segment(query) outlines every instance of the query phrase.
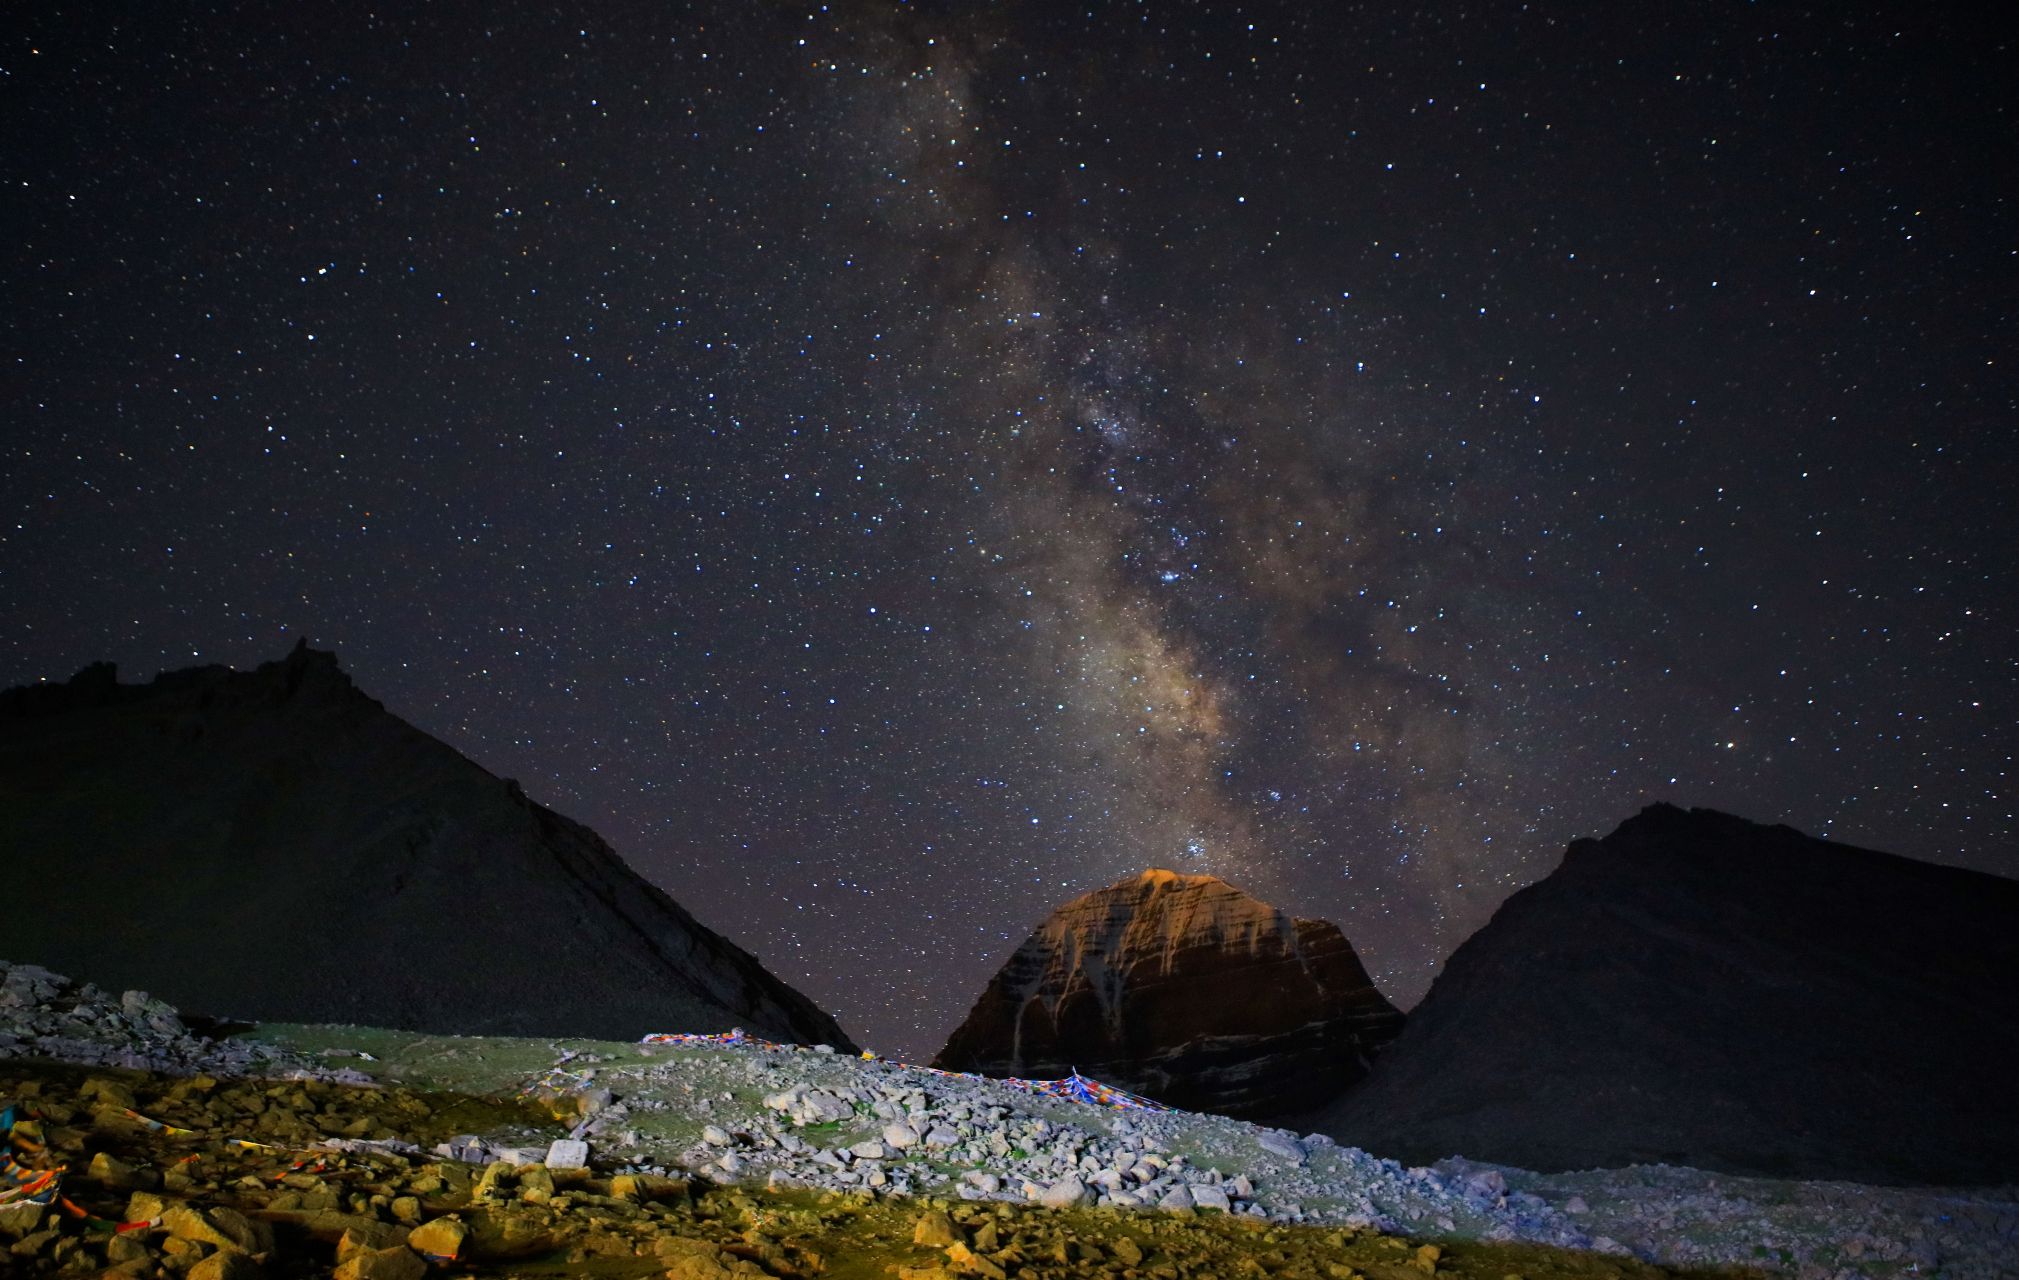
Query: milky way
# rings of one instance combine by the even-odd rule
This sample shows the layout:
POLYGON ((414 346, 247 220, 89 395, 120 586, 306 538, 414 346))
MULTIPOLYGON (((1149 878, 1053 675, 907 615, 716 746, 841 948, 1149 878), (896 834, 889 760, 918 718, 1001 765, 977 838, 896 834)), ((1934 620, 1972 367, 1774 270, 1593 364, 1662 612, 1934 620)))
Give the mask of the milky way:
POLYGON ((18 684, 110 657, 131 677, 206 661, 252 665, 308 636, 393 710, 607 836, 633 864, 881 1049, 926 1057, 1029 928, 1057 902, 1154 864, 1221 875, 1282 907, 1339 922, 1390 996, 1406 1005, 1502 898, 1652 799, 1702 804, 1934 860, 2019 873, 2011 795, 2015 232, 2010 38, 1911 9, 1667 6, 1659 17, 1214 5, 592 8, 576 17, 505 3, 462 14, 6 17, 7 220, 0 678, 18 684))

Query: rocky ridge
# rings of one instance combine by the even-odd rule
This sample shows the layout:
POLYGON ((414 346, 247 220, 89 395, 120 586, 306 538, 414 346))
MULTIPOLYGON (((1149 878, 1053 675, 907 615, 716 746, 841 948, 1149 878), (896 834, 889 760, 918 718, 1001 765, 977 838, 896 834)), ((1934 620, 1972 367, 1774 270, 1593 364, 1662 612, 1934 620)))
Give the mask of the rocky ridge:
POLYGON ((102 985, 149 988, 185 1007, 226 1016, 383 1024, 442 1032, 634 1037, 662 1025, 717 1032, 739 1025, 782 1039, 849 1045, 836 1021, 629 868, 594 832, 530 800, 522 791, 390 713, 355 687, 331 655, 304 646, 249 673, 214 666, 164 673, 145 685, 120 684, 110 664, 90 666, 68 682, 0 692, 0 846, 9 852, 9 894, 28 908, 9 913, 9 948, 102 985))
POLYGON ((1373 1055, 1401 1029, 1402 1017, 1377 991, 1344 936, 1329 922, 1293 918, 1214 877, 1153 869, 1062 905, 1012 954, 934 1060, 935 1067, 1001 1076, 1063 1077, 1073 1069, 1178 1107, 1249 1117, 1279 1115, 1321 1105, 1360 1078, 1373 1055))
MULTIPOLYGON (((250 1175, 222 1167, 176 1194, 297 1225, 312 1220, 328 1245, 342 1245, 329 1212, 369 1219, 354 1244, 450 1215, 506 1253, 531 1239, 590 1256, 603 1249, 652 1252, 673 1229, 708 1236, 716 1265, 752 1260, 750 1240, 707 1227, 678 1204, 646 1213, 643 1203, 734 1187, 742 1228, 798 1195, 856 1206, 887 1204, 950 1214, 962 1246, 979 1258, 1022 1257, 1027 1276, 1082 1274, 1066 1222, 1130 1223, 1140 1246, 1156 1221, 1248 1223, 1292 1241, 1337 1237, 1314 1260, 1399 1235, 1432 1240, 1445 1252, 1529 1242, 1629 1266, 1745 1266, 1797 1276, 1998 1276, 2019 1245, 2019 1202, 2011 1189, 1958 1193, 1741 1179, 1686 1169, 1639 1168, 1557 1176, 1459 1161, 1412 1168, 1308 1136, 1208 1115, 1119 1111, 1025 1093, 1004 1083, 797 1047, 698 1047, 424 1036, 363 1028, 263 1027, 261 1049, 120 1019, 125 1001, 18 968, 0 974, 0 990, 27 991, 28 1002, 0 1006, 0 1034, 14 1037, 9 1054, 104 1064, 116 1053, 211 1076, 155 1076, 135 1097, 155 1118, 198 1131, 188 1142, 246 1137, 364 1172, 303 1182, 279 1164, 253 1200, 216 1200, 250 1175), (334 1062, 375 1079, 373 1088, 304 1077, 334 1062), (281 1064, 295 1083, 265 1081, 265 1063, 281 1064), (651 1222, 604 1204, 626 1199, 651 1222), (1068 1217, 1025 1219, 1034 1210, 1068 1217)), ((39 1225, 21 1234, 37 1260, 64 1232, 39 1225)), ((1270 1274, 1338 1277, 1320 1260, 1270 1274)), ((255 1173, 279 1158, 230 1148, 255 1173)), ((768 1268, 759 1274, 794 1274, 784 1253, 768 1268)), ((950 1261, 946 1274, 988 1274, 950 1261)))

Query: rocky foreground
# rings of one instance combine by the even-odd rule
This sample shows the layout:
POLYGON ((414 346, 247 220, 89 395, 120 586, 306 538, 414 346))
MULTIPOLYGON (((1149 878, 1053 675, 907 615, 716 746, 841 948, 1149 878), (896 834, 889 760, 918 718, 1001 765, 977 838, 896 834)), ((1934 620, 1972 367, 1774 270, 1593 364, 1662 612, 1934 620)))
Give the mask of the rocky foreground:
POLYGON ((2007 1276, 2019 1243, 2019 1207, 2011 1193, 1932 1192, 1732 1178, 1663 1167, 1551 1176, 1460 1163, 1412 1169, 1325 1141, 1205 1115, 1117 1110, 1023 1092, 1010 1085, 802 1048, 431 1037, 355 1028, 264 1027, 256 1041, 198 1037, 174 1011, 136 992, 113 996, 25 965, 0 970, 0 1101, 16 1103, 12 1143, 25 1191, 0 1196, 0 1271, 228 1280, 335 1273, 344 1280, 418 1280, 433 1270, 494 1275, 952 1277, 1220 1277, 1653 1276, 1667 1269, 1822 1276, 2007 1276), (61 1176, 48 1205, 21 1203, 49 1170, 61 1176))

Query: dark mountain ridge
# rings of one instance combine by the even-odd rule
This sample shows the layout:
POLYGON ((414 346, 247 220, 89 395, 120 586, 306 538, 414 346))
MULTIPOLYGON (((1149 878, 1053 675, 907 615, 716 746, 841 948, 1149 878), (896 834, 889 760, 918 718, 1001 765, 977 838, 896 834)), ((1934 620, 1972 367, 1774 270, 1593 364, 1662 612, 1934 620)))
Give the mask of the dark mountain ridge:
POLYGON ((1654 805, 1602 840, 1575 841, 1557 872, 1512 896, 1452 957, 1364 1083, 1306 1122, 1342 1141, 1419 1164, 1455 1154, 1547 1171, 1661 1162, 1743 1173, 1884 1183, 1982 1183, 2008 1181, 2019 1164, 2019 1098, 2011 1068, 2019 1058, 2019 882, 1808 837, 1785 826, 1763 826, 1713 811, 1654 805))
POLYGON ((330 655, 302 646, 250 673, 214 666, 165 673, 146 685, 121 685, 111 664, 91 665, 66 684, 25 686, 0 693, 0 844, 9 854, 8 952, 110 987, 142 987, 196 1010, 273 1020, 351 1022, 448 1033, 633 1037, 649 1031, 723 1031, 737 1025, 772 1039, 852 1047, 835 1020, 636 874, 591 830, 548 809, 360 693, 330 655))

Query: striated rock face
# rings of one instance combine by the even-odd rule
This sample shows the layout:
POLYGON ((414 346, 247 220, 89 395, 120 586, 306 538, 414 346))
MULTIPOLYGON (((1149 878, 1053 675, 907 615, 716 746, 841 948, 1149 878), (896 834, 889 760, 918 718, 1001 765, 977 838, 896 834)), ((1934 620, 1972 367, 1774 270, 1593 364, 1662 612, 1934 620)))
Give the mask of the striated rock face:
POLYGON ((653 1030, 725 1031, 736 1025, 771 1039, 849 1045, 835 1021, 631 870, 590 830, 528 800, 520 790, 387 712, 339 671, 334 656, 303 648, 247 674, 215 666, 164 674, 145 686, 119 685, 109 664, 91 666, 66 685, 29 686, 0 693, 0 849, 6 850, 10 907, 6 951, 111 988, 147 988, 188 1009, 272 1020, 349 1022, 442 1032, 628 1038, 653 1030))
POLYGON ((1275 1115, 1320 1105, 1363 1074, 1370 1055, 1399 1031, 1403 1017, 1376 990, 1346 939, 1331 923, 1293 918, 1213 877, 1154 869, 1062 905, 1011 957, 933 1062, 942 1069, 1043 1078, 1062 1076, 1072 1069, 1180 1107, 1243 1116, 1275 1115))
POLYGON ((1714 812, 1654 805, 1602 840, 1576 841, 1557 872, 1511 897, 1453 956, 1366 1082, 1307 1124, 1377 1154, 1422 1164, 1453 1154, 1547 1171, 1658 1162, 1780 1177, 1902 1183, 2008 1182, 2019 1165, 2019 1097, 2011 1067, 2019 1058, 2019 882, 1829 842, 1714 812))

